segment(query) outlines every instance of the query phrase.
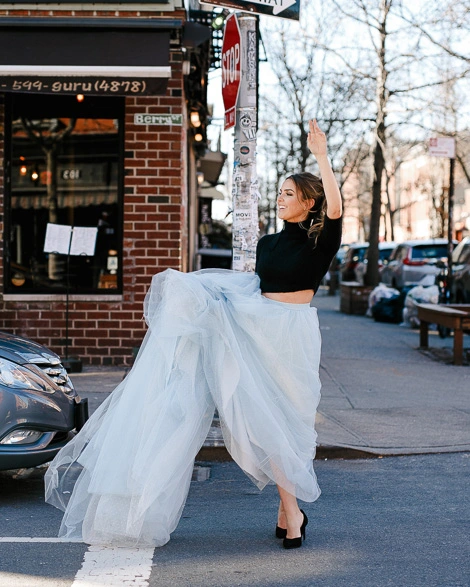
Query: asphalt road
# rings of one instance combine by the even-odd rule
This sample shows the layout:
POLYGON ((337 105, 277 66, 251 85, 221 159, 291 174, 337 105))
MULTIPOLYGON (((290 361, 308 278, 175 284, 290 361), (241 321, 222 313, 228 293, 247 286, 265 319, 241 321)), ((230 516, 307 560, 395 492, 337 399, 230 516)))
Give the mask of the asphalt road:
POLYGON ((11 472, 0 475, 0 587, 94 587, 100 585, 127 585, 159 587, 230 587, 241 586, 278 587, 386 587, 468 587, 470 583, 470 506, 469 501, 470 453, 348 460, 317 460, 316 469, 323 494, 315 504, 305 504, 304 508, 310 518, 306 541, 301 549, 286 552, 274 536, 277 502, 276 489, 270 486, 260 493, 234 463, 203 463, 211 470, 209 479, 193 483, 182 519, 169 544, 162 548, 137 552, 100 552, 83 544, 55 542, 61 513, 44 503, 42 472, 38 471, 28 478, 14 478, 11 472), (101 556, 101 569, 96 570, 96 560, 101 556), (48 538, 53 542, 39 542, 48 538))

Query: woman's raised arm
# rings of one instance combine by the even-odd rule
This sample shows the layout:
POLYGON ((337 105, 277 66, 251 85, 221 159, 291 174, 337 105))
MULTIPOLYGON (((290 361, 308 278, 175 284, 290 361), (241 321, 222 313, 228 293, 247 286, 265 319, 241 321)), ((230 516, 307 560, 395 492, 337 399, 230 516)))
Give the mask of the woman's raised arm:
POLYGON ((309 122, 308 147, 317 160, 324 189, 327 203, 327 216, 332 219, 339 218, 342 214, 342 202, 339 188, 328 158, 326 136, 319 127, 316 119, 309 122))

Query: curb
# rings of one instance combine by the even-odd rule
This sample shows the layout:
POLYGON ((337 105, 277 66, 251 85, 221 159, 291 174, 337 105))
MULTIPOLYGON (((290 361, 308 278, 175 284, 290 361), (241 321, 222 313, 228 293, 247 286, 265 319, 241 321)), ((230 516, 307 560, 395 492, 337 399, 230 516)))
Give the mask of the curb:
MULTIPOLYGON (((316 459, 346 459, 350 460, 354 459, 375 458, 381 458, 385 456, 404 456, 402 455, 383 455, 364 451, 364 450, 345 447, 330 446, 326 445, 323 446, 319 445, 316 451, 316 459)), ((196 462, 229 462, 234 461, 225 446, 205 446, 201 448, 196 457, 196 462)))
MULTIPOLYGON (((394 457, 432 455, 466 453, 470 452, 468 447, 459 448, 455 447, 444 450, 427 450, 423 449, 411 450, 409 449, 402 452, 390 452, 389 448, 381 452, 373 452, 358 448, 346 447, 327 445, 321 445, 317 447, 315 460, 338 459, 348 460, 361 459, 373 459, 394 457)), ((234 461, 225 446, 203 446, 200 450, 196 457, 196 462, 229 462, 234 461)))

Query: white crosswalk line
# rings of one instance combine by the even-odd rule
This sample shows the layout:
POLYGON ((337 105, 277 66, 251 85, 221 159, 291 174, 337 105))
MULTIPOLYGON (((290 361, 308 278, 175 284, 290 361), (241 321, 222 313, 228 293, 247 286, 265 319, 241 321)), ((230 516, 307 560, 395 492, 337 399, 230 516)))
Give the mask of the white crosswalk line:
POLYGON ((85 554, 81 569, 76 574, 72 587, 96 587, 100 586, 125 587, 147 587, 151 572, 154 548, 127 548, 90 546, 85 554))
MULTIPOLYGON (((154 548, 127 548, 96 546, 89 546, 83 560, 81 568, 77 573, 71 587, 99 587, 103 586, 114 587, 148 587, 152 566, 154 548)), ((81 543, 81 541, 54 537, 13 537, 0 537, 0 543, 81 543)))
POLYGON ((0 543, 80 543, 81 541, 77 540, 73 540, 56 537, 0 537, 0 543))

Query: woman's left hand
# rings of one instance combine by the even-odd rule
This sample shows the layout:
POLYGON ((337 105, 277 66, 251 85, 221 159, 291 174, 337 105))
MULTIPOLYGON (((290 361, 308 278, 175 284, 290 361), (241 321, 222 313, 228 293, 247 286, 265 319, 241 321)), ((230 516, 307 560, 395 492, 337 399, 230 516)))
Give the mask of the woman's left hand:
POLYGON ((323 155, 327 155, 327 146, 326 135, 322 132, 317 123, 316 119, 309 121, 309 130, 307 143, 309 149, 313 155, 317 158, 323 155))

